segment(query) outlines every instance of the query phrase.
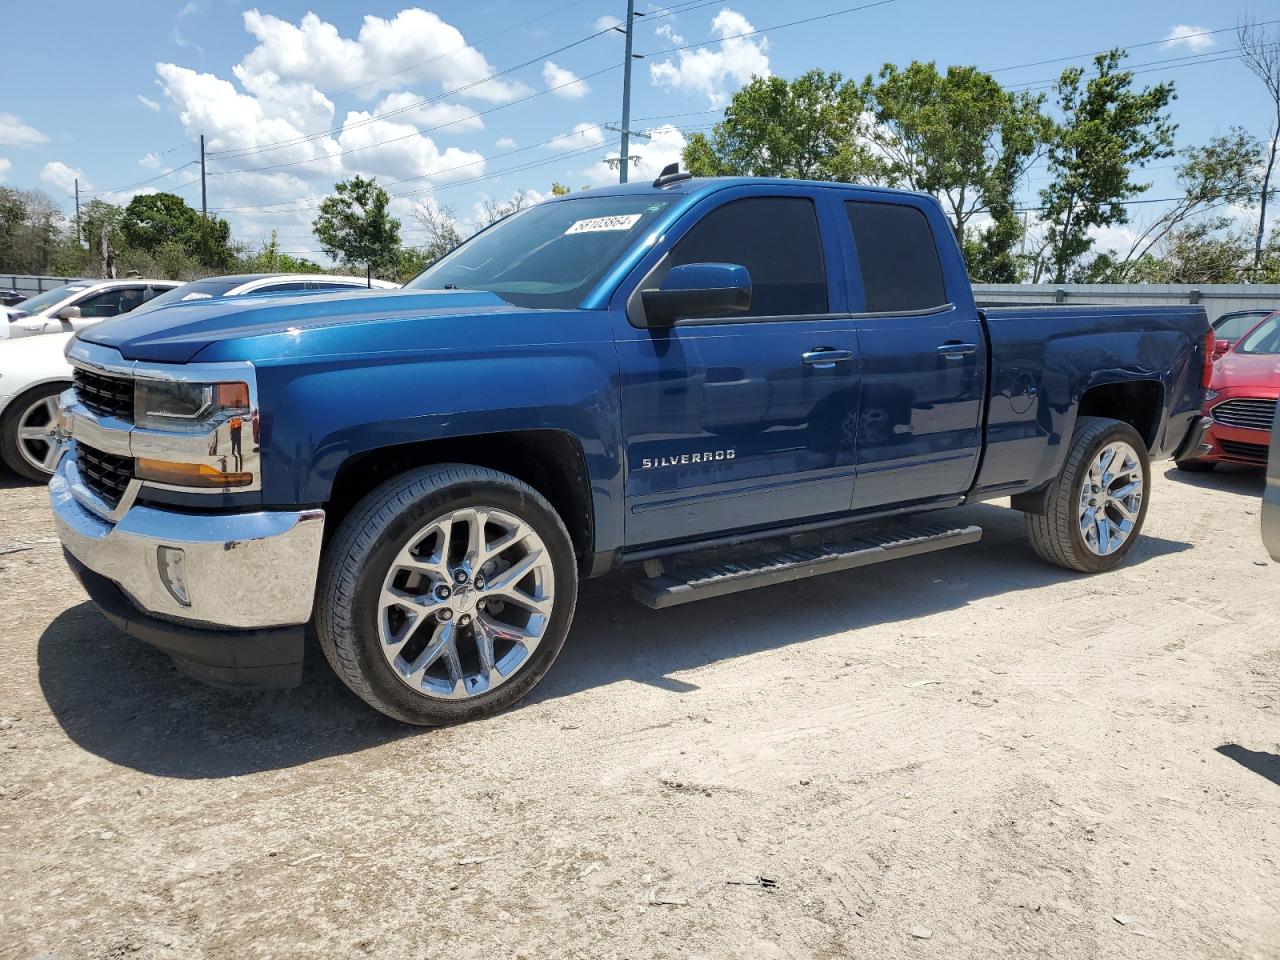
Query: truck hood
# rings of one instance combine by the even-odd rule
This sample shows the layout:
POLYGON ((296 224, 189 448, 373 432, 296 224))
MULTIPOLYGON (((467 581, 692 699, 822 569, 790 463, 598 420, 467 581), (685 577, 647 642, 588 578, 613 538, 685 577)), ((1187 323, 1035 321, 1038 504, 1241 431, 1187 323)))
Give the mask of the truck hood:
POLYGON ((1211 385, 1215 389, 1231 389, 1243 387, 1255 387, 1268 388, 1273 391, 1280 391, 1280 355, 1268 354, 1243 354, 1230 352, 1216 363, 1211 385))
POLYGON ((314 293, 264 297, 244 296, 176 303, 134 315, 127 314, 92 326, 78 334, 83 341, 114 348, 127 360, 176 363, 187 363, 212 344, 224 340, 265 336, 335 326, 381 321, 410 320, 498 311, 520 311, 491 292, 450 290, 402 290, 369 292, 359 289, 319 296, 314 293))

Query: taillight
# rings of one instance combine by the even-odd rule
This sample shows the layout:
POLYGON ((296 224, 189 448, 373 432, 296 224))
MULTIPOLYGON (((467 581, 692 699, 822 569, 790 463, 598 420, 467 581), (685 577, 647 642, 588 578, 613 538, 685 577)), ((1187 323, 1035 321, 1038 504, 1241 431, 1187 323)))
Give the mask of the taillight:
POLYGON ((1212 377, 1213 367, 1215 359, 1215 334, 1211 327, 1205 334, 1204 351, 1204 366, 1202 372, 1201 386, 1205 389, 1209 387, 1212 377))

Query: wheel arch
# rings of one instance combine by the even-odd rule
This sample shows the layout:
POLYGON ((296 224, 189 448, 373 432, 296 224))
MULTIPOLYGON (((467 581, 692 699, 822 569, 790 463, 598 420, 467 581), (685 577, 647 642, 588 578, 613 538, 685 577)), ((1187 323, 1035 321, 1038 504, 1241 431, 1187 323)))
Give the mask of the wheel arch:
POLYGON ((1142 378, 1091 384, 1083 393, 1078 404, 1076 417, 1098 417, 1118 420, 1129 424, 1138 432, 1149 450, 1155 447, 1161 423, 1164 393, 1164 386, 1161 380, 1142 378))
POLYGON ((590 570, 596 549, 595 514, 585 452, 579 439, 568 431, 559 429, 528 429, 415 441, 361 451, 344 460, 335 475, 325 507, 328 531, 336 530, 340 521, 365 494, 387 479, 411 469, 442 463, 461 463, 498 470, 527 483, 545 497, 560 516, 569 532, 581 570, 590 570))

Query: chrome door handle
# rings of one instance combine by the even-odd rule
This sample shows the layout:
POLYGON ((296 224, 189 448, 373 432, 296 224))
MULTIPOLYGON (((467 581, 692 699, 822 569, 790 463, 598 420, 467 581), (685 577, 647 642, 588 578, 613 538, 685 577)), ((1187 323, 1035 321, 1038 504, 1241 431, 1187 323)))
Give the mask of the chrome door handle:
POLYGON ((943 358, 949 360, 957 360, 962 359, 967 356, 971 356, 977 352, 977 344, 957 343, 945 343, 937 348, 937 353, 943 358))
POLYGON ((818 347, 806 352, 802 355, 802 359, 805 364, 812 366, 816 369, 833 369, 837 363, 850 361, 854 356, 851 350, 818 347))

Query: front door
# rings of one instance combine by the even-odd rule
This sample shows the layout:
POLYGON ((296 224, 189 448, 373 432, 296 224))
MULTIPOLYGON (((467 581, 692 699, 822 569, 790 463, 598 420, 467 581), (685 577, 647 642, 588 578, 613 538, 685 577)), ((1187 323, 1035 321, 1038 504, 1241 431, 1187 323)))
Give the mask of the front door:
POLYGON ((853 485, 853 432, 857 423, 858 375, 855 331, 844 310, 844 282, 831 287, 827 277, 841 275, 836 202, 824 213, 818 198, 800 190, 780 189, 777 197, 711 198, 714 209, 703 212, 642 285, 654 286, 654 277, 681 263, 730 262, 747 267, 752 281, 752 305, 744 316, 684 319, 671 329, 642 329, 621 321, 618 337, 626 453, 627 546, 641 546, 847 512, 853 485))

